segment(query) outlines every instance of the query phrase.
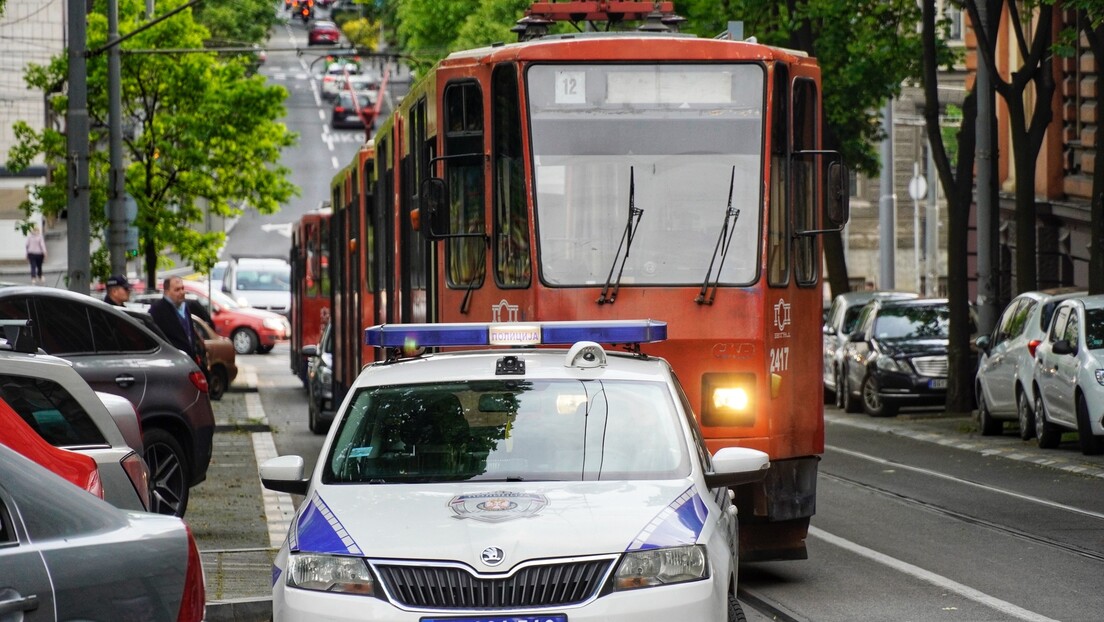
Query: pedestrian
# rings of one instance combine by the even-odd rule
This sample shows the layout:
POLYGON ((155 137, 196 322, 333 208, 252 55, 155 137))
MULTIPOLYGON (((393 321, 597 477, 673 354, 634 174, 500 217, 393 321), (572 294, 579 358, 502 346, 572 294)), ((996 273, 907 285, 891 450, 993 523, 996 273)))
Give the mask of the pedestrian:
POLYGON ((191 359, 199 364, 197 355, 198 351, 194 343, 195 338, 185 299, 185 289, 182 278, 176 276, 169 276, 163 282, 164 297, 151 305, 148 312, 161 330, 173 345, 187 354, 191 359))
POLYGON ((122 307, 129 301, 132 287, 128 279, 123 275, 113 275, 105 281, 106 293, 104 300, 107 304, 122 307))
POLYGON ((44 284, 44 279, 42 269, 47 253, 45 242, 40 228, 36 223, 27 238, 26 243, 26 256, 30 265, 32 284, 44 284))

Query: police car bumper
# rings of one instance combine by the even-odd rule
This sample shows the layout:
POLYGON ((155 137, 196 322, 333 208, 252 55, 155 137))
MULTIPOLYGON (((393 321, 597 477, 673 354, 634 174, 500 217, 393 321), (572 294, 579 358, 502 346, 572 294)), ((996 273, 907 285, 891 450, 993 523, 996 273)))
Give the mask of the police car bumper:
POLYGON ((384 619, 396 622, 415 622, 440 619, 461 622, 670 622, 674 620, 692 620, 696 622, 727 621, 727 600, 726 587, 711 579, 695 582, 610 593, 584 605, 546 610, 508 610, 486 611, 457 610, 436 612, 402 610, 383 600, 368 596, 345 595, 290 588, 280 584, 274 591, 273 606, 274 622, 285 622, 326 620, 336 622, 384 619))

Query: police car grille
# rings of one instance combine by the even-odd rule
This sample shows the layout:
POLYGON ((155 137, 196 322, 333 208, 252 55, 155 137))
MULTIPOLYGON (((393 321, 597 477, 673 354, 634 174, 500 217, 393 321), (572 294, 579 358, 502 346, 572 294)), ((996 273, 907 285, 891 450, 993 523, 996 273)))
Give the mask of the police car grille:
POLYGON ((912 359, 912 364, 920 375, 932 377, 946 377, 948 374, 948 360, 946 356, 930 356, 926 357, 919 357, 912 359))
POLYGON ((569 605, 586 601, 599 590, 611 564, 611 560, 601 559, 525 567, 509 577, 491 578, 475 576, 463 569, 454 567, 380 565, 376 568, 391 597, 400 604, 411 607, 444 609, 505 608, 569 605))

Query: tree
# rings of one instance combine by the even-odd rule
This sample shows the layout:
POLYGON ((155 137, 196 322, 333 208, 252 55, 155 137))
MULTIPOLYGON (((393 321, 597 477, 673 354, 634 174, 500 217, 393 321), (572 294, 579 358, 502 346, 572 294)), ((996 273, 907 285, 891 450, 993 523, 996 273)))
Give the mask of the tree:
MULTIPOLYGON (((753 35, 761 42, 801 50, 817 58, 821 66, 825 124, 824 148, 838 150, 853 169, 873 176, 879 173, 878 145, 884 136, 878 116, 886 101, 899 95, 904 81, 920 76, 921 41, 916 29, 920 14, 913 0, 725 0, 683 0, 678 5, 688 19, 686 30, 702 36, 712 36, 726 28, 728 20, 743 19, 745 36, 753 35)), ((841 236, 834 232, 824 236, 825 256, 832 295, 850 290, 841 236)), ((936 52, 944 59, 947 53, 940 45, 936 52)))
POLYGON ((971 91, 964 102, 961 125, 957 137, 957 163, 950 159, 940 120, 940 103, 938 95, 938 71, 941 66, 937 49, 939 39, 935 0, 922 0, 923 87, 925 96, 925 126, 941 185, 948 204, 948 296, 950 311, 948 362, 947 412, 968 414, 972 409, 973 368, 971 364, 969 339, 970 335, 969 300, 967 266, 969 216, 973 200, 975 148, 976 93, 971 91))
MULTIPOLYGON (((1013 168, 1015 172, 1016 284, 1018 292, 1037 288, 1035 176, 1036 161, 1053 116, 1052 101, 1055 90, 1052 48, 1054 15, 1058 8, 1051 4, 1052 0, 1031 0, 1024 2, 1001 0, 997 5, 1007 4, 1008 20, 1022 64, 1005 79, 997 70, 995 55, 995 28, 974 29, 978 44, 979 61, 985 64, 994 88, 1007 105, 1012 146, 1013 168), (1034 109, 1028 122, 1029 88, 1033 91, 1034 109), (1025 25, 1031 25, 1032 36, 1027 36, 1025 25)), ((977 0, 963 0, 973 24, 981 23, 977 0)))
MULTIPOLYGON (((213 54, 126 54, 126 50, 197 49, 209 36, 209 31, 194 21, 189 11, 185 11, 126 40, 122 66, 123 125, 134 129, 124 140, 126 189, 138 203, 137 227, 149 287, 155 286, 157 269, 168 264, 165 251, 170 249, 201 272, 211 268, 226 237, 222 232, 203 232, 193 229, 208 213, 225 217, 240 215, 246 207, 268 214, 298 191, 287 178, 289 170, 278 164, 281 151, 296 140, 278 120, 284 113, 285 88, 268 86, 262 76, 246 77, 247 67, 243 59, 219 59, 213 54)), ((67 171, 64 135, 50 127, 38 133, 23 122, 14 127, 19 143, 9 154, 9 166, 18 171, 41 153, 53 171, 50 183, 32 193, 42 207, 23 206, 54 216, 66 208, 67 171)), ((90 89, 88 106, 92 128, 90 174, 92 183, 90 219, 95 236, 103 242, 107 221, 100 206, 105 203, 107 102, 106 89, 90 89)), ((66 79, 66 59, 60 56, 46 66, 31 66, 26 77, 29 86, 51 92, 66 79)), ((144 0, 120 0, 120 32, 135 32, 144 22, 144 0)), ((98 11, 88 16, 89 49, 95 49, 106 41, 106 20, 102 2, 97 2, 98 11)), ((88 84, 106 84, 106 57, 99 55, 88 59, 88 84)), ((106 250, 102 246, 93 258, 93 272, 102 278, 107 274, 106 250)), ((158 9, 168 12, 184 0, 161 0, 158 9)), ((60 112, 66 107, 64 96, 52 102, 60 112)))
POLYGON ((396 0, 397 33, 400 46, 405 52, 416 70, 429 67, 452 50, 461 26, 467 17, 473 14, 480 6, 480 0, 396 0))
POLYGON ((206 0, 196 5, 192 10, 196 21, 203 24, 208 29, 210 40, 216 44, 229 46, 245 44, 261 43, 267 40, 271 29, 278 21, 271 0, 206 0))

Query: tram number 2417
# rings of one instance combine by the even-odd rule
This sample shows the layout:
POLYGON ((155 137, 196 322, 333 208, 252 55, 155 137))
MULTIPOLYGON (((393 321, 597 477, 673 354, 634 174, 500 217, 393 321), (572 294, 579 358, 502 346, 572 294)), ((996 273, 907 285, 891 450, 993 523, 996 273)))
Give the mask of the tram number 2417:
POLYGON ((776 372, 785 371, 788 369, 789 359, 789 347, 780 347, 778 348, 772 348, 770 351, 771 362, 770 369, 771 373, 776 372))

